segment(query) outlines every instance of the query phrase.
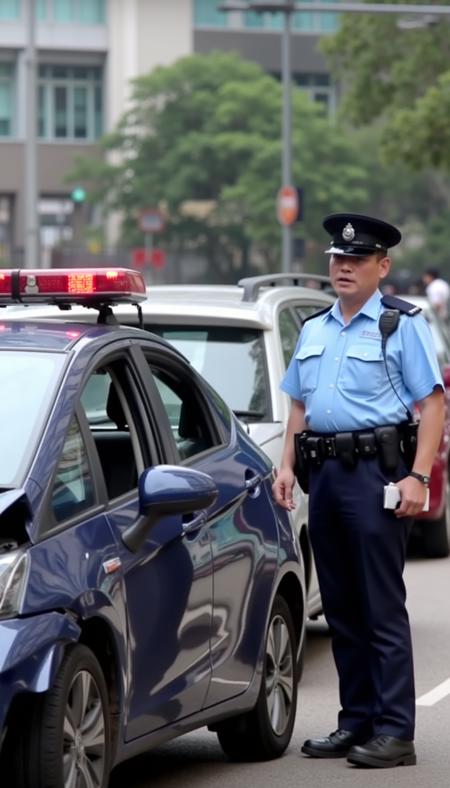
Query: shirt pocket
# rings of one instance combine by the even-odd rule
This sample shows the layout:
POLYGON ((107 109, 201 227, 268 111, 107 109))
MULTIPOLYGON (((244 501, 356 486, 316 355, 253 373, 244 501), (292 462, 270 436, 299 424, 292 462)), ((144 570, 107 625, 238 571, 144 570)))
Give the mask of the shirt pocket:
POLYGON ((377 398, 380 394, 383 381, 384 369, 384 365, 381 346, 371 345, 354 345, 349 347, 346 353, 340 383, 342 389, 353 396, 363 398, 377 398))
POLYGON ((313 392, 317 387, 321 362, 321 358, 326 345, 308 345, 300 348, 296 355, 299 365, 299 372, 301 395, 307 395, 313 392))

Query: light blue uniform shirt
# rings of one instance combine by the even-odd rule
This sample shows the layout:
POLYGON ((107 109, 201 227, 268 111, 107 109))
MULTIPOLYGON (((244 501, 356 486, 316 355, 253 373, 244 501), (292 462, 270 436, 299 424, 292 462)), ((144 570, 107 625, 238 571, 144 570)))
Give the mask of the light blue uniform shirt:
MULTIPOLYGON (((382 294, 378 289, 348 324, 344 323, 338 300, 329 312, 308 320, 303 327, 294 353, 280 387, 294 399, 304 403, 306 421, 309 429, 320 432, 338 432, 399 423, 408 419, 406 411, 390 384, 383 359, 378 321, 385 308, 381 303, 382 294)), ((419 314, 413 317, 401 315, 396 331, 389 336, 386 347, 387 365, 394 389, 411 413, 414 403, 430 395, 436 385, 444 387, 430 329, 424 317, 419 314)))

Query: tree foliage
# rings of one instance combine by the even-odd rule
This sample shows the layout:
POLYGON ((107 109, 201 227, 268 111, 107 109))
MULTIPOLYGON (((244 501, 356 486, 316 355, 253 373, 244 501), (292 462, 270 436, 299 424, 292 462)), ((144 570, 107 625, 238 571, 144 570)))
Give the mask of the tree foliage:
MULTIPOLYGON (((165 243, 173 249, 194 246, 207 254, 219 279, 233 265, 242 271, 250 244, 257 248, 273 271, 279 266, 280 227, 276 218, 276 195, 280 186, 282 94, 281 84, 255 64, 242 60, 236 53, 216 53, 188 56, 167 67, 161 67, 135 80, 130 106, 112 133, 102 140, 103 157, 96 160, 78 159, 69 180, 88 184, 91 201, 103 204, 105 210, 121 210, 123 217, 123 238, 126 243, 141 243, 137 227, 138 211, 149 206, 163 206, 167 216, 165 243)), ((320 239, 320 250, 323 246, 322 216, 350 204, 354 210, 364 207, 368 199, 365 171, 350 139, 331 124, 319 106, 310 101, 300 90, 294 90, 292 98, 292 141, 294 182, 303 187, 305 199, 304 220, 297 232, 310 239, 320 239)), ((314 257, 314 243, 309 247, 314 257)))
MULTIPOLYGON (((343 15, 340 29, 337 33, 322 40, 322 47, 329 59, 334 73, 343 83, 342 118, 357 125, 379 123, 383 126, 381 150, 385 160, 390 163, 400 160, 410 167, 417 170, 429 167, 437 168, 446 172, 450 169, 450 126, 448 122, 450 106, 450 17, 437 15, 432 21, 416 16, 405 17, 413 27, 401 27, 398 23, 400 15, 359 13, 343 15)), ((397 4, 404 0, 392 0, 397 4)))

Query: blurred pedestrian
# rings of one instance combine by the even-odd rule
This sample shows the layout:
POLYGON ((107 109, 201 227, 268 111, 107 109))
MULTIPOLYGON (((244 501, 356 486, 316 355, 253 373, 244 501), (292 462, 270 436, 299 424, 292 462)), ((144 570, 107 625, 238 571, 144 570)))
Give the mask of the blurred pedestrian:
POLYGON ((449 283, 441 277, 439 270, 434 268, 427 268, 422 275, 422 280, 425 287, 425 292, 427 297, 435 311, 442 319, 447 320, 449 315, 449 309, 450 287, 449 283))
POLYGON ((430 471, 441 437, 444 414, 443 384, 429 327, 417 307, 393 295, 382 295, 380 288, 391 268, 388 250, 400 242, 401 235, 397 228, 380 220, 353 214, 332 214, 322 224, 332 237, 330 248, 330 279, 338 298, 334 305, 307 318, 281 387, 292 399, 280 470, 272 487, 275 500, 288 511, 294 508, 292 493, 296 474, 303 490, 309 492, 309 531, 320 587, 324 613, 331 630, 333 653, 338 673, 341 705, 337 729, 328 736, 306 740, 301 751, 315 758, 347 758, 350 763, 381 768, 416 764, 414 741, 415 701, 412 650, 403 573, 408 537, 414 517, 424 508, 430 471), (393 484, 401 500, 396 510, 384 503, 383 488, 393 484), (416 404, 421 414, 418 428, 411 415, 416 404))

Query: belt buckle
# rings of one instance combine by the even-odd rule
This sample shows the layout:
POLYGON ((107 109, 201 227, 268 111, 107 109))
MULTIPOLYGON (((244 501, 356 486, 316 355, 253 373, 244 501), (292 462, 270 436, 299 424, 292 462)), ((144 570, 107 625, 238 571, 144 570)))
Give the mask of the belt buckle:
POLYGON ((335 443, 334 438, 330 437, 322 437, 323 443, 324 453, 326 457, 331 458, 337 457, 336 456, 335 443))

